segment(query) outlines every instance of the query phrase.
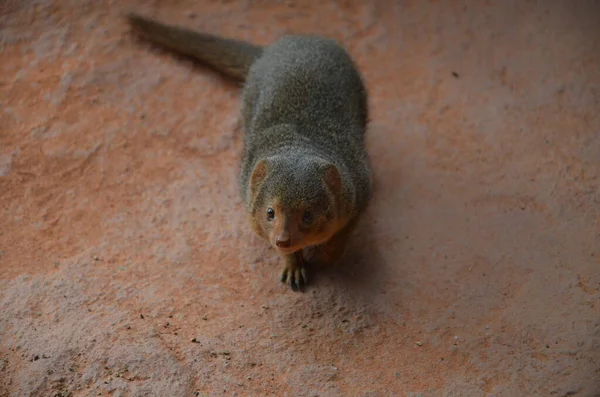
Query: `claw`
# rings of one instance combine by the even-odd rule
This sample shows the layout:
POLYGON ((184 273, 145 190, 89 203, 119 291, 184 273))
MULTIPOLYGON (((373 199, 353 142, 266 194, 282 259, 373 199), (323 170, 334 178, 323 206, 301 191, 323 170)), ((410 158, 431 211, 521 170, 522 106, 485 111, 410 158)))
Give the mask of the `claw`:
POLYGON ((305 268, 304 267, 300 269, 301 275, 304 283, 305 285, 308 281, 307 273, 305 268))
POLYGON ((307 283, 307 273, 304 267, 300 268, 294 268, 286 267, 283 271, 281 275, 281 282, 289 285, 294 292, 299 291, 304 291, 304 288, 307 283))
POLYGON ((296 269, 295 272, 295 280, 298 290, 302 291, 304 288, 306 280, 304 277, 303 272, 303 268, 299 269, 296 269))

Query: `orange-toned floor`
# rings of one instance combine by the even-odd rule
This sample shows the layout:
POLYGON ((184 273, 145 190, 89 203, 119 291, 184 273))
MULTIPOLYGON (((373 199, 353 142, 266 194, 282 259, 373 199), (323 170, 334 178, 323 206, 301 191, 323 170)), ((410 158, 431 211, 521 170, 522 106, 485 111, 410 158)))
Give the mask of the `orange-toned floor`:
POLYGON ((560 396, 597 397, 600 389, 600 12, 598 2, 442 1, 67 1, 5 0, 0 8, 0 396, 423 396, 560 396), (266 44, 285 33, 318 33, 334 37, 345 44, 361 68, 370 93, 371 119, 367 140, 374 167, 376 192, 342 267, 319 275, 304 294, 294 293, 279 282, 280 263, 275 252, 253 235, 244 217, 236 181, 242 140, 238 126, 239 90, 209 70, 133 40, 119 15, 127 8, 192 28, 266 44))

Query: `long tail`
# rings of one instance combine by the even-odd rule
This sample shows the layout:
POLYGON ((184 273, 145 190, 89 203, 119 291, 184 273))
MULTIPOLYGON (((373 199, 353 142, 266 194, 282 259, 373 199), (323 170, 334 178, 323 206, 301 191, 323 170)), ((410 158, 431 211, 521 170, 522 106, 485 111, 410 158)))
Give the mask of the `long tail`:
POLYGON ((263 48, 243 41, 219 37, 211 34, 197 32, 181 27, 166 24, 129 12, 126 16, 131 26, 145 38, 170 50, 195 58, 222 73, 238 81, 244 81, 251 65, 262 54, 263 48))

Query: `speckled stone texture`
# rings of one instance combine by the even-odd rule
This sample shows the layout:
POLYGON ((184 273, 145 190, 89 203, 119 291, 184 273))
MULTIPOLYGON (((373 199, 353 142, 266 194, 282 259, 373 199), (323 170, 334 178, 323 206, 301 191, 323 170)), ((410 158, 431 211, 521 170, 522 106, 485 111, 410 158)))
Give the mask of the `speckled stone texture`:
POLYGON ((600 391, 600 1, 551 1, 155 1, 3 0, 0 11, 0 396, 220 396, 597 397, 600 391), (236 182, 241 148, 239 89, 210 70, 135 40, 119 15, 129 9, 181 25, 265 44, 288 32, 328 34, 345 44, 363 72, 370 94, 371 119, 367 138, 375 174, 375 195, 342 266, 319 274, 305 294, 294 293, 278 281, 281 263, 275 252, 253 234, 244 216, 236 182))

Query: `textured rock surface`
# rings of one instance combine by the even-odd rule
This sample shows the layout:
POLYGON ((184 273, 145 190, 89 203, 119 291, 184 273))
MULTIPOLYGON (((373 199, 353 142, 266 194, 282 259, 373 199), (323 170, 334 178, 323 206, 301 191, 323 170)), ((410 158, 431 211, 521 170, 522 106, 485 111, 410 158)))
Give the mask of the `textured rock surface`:
POLYGON ((284 396, 600 396, 600 6, 594 0, 529 2, 389 1, 276 2, 258 1, 5 1, 0 8, 0 396, 112 395, 117 396, 267 395, 284 396), (285 32, 324 33, 344 42, 362 69, 371 94, 372 121, 368 141, 376 175, 376 193, 344 266, 320 276, 305 294, 294 294, 278 282, 279 262, 275 253, 253 235, 244 220, 236 182, 241 143, 238 127, 238 89, 210 71, 133 40, 118 15, 127 7, 179 24, 267 44, 285 32))

